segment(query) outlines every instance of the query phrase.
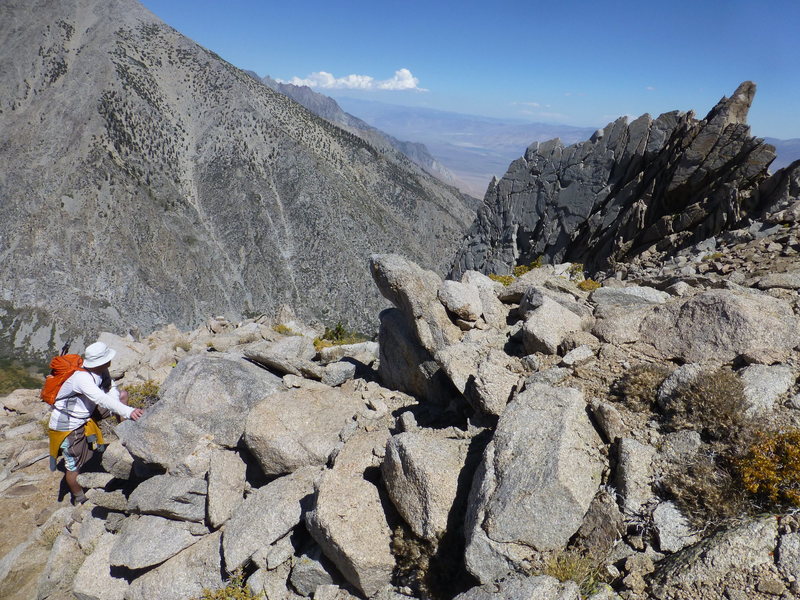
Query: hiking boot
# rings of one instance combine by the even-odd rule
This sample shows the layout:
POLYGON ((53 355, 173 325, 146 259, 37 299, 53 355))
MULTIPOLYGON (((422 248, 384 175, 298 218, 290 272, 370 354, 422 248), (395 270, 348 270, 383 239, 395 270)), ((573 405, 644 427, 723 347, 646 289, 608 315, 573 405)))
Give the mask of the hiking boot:
POLYGON ((72 495, 71 501, 72 505, 76 506, 79 505, 84 504, 88 499, 84 493, 82 493, 78 495, 72 495))

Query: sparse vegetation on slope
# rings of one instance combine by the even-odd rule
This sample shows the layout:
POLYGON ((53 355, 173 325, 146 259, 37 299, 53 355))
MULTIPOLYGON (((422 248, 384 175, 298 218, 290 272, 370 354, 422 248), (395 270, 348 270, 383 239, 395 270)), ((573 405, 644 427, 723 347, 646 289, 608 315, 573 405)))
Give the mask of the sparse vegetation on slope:
POLYGON ((14 362, 9 359, 0 359, 0 395, 4 395, 9 393, 16 389, 35 389, 41 387, 43 383, 43 378, 32 375, 30 369, 14 362))
POLYGON ((334 328, 326 328, 324 334, 320 337, 314 339, 314 345, 318 352, 323 348, 339 345, 355 344, 368 341, 368 337, 359 333, 348 329, 339 321, 334 328))

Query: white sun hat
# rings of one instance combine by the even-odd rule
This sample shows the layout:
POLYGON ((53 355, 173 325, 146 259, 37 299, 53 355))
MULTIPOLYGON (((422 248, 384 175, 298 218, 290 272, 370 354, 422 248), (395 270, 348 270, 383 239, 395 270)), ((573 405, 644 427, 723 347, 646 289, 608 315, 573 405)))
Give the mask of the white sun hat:
POLYGON ((104 342, 95 342, 87 347, 84 352, 84 356, 83 367, 88 368, 93 368, 110 362, 116 354, 116 351, 110 348, 104 342))

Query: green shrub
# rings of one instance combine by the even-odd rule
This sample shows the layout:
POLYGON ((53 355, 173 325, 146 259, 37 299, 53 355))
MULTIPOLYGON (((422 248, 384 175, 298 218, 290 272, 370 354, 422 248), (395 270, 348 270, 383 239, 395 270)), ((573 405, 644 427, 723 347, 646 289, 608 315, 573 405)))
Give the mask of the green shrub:
POLYGON ((651 410, 655 406, 658 388, 670 373, 669 369, 663 365, 648 363, 642 363, 633 366, 627 370, 614 386, 615 393, 622 396, 623 403, 632 410, 639 411, 651 410))
POLYGON ((584 291, 590 292, 601 287, 600 283, 590 278, 587 278, 577 284, 578 288, 584 291))
POLYGON ((367 337, 357 332, 349 330, 339 321, 333 329, 326 327, 324 334, 320 337, 314 339, 314 345, 317 351, 320 351, 322 348, 340 345, 354 344, 368 341, 367 337))
POLYGON ((583 263, 573 263, 568 269, 568 274, 572 277, 583 276, 584 272, 584 267, 583 263))
POLYGON ((744 488, 758 502, 763 505, 777 507, 800 507, 800 430, 794 430, 771 434, 761 434, 756 442, 749 447, 742 457, 736 460, 735 466, 744 488))
POLYGON ((510 285, 515 279, 513 275, 498 275, 493 273, 488 275, 491 280, 496 281, 506 286, 510 285))
POLYGON ((192 598, 192 600, 259 600, 265 598, 264 592, 254 594, 247 585, 241 572, 237 571, 231 575, 231 577, 224 588, 220 588, 215 590, 204 589, 200 598, 192 598))
POLYGON ((151 380, 148 380, 142 384, 125 386, 124 388, 128 393, 128 405, 135 408, 147 409, 156 403, 159 399, 159 394, 160 390, 158 384, 151 380))
POLYGON ((702 261, 715 261, 721 259, 725 255, 721 252, 715 252, 705 255, 702 259, 702 261))
POLYGON ((295 336, 300 335, 284 324, 277 324, 273 326, 273 330, 278 333, 282 335, 291 336, 295 336))
POLYGON ((520 277, 527 273, 531 270, 531 267, 524 265, 520 265, 513 267, 512 272, 514 277, 520 277))

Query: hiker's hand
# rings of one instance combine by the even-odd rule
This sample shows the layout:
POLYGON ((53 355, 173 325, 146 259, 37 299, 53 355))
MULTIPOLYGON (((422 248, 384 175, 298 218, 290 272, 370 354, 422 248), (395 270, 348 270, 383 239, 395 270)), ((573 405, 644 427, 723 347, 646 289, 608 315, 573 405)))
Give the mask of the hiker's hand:
POLYGON ((130 419, 134 421, 138 420, 143 414, 143 410, 141 408, 137 408, 130 414, 130 419))

